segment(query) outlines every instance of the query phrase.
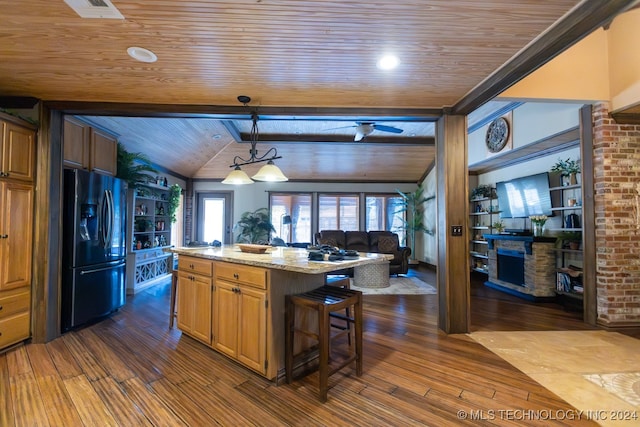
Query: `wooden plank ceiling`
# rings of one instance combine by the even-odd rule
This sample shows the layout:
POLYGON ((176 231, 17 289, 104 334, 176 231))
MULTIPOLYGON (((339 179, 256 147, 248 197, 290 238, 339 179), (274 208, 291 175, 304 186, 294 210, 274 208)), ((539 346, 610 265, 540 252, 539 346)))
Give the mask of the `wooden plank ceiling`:
MULTIPOLYGON (((4 23, 0 27, 0 96, 29 96, 48 101, 102 102, 143 105, 166 104, 181 112, 181 106, 238 107, 237 95, 251 95, 254 108, 287 108, 289 119, 270 124, 260 121, 261 135, 321 135, 319 141, 269 142, 283 157, 279 164, 291 179, 387 181, 417 181, 434 159, 432 123, 406 122, 421 116, 419 112, 453 106, 579 3, 578 0, 537 1, 477 0, 313 1, 261 0, 222 1, 112 0, 125 19, 83 19, 62 0, 0 0, 4 23), (382 125, 388 122, 404 129, 401 135, 378 132, 360 143, 349 142, 354 129, 326 133, 329 128, 353 125, 364 111, 382 125), (313 109, 346 109, 339 118, 312 123, 294 123, 305 118, 295 114, 296 109, 307 112, 313 109), (138 62, 126 55, 129 46, 139 46, 152 50, 158 57, 157 63, 138 62), (396 71, 380 71, 374 64, 383 53, 394 53, 401 61, 396 71), (343 142, 327 143, 333 137, 343 142)), ((101 117, 93 113, 93 122, 118 133, 129 150, 145 152, 159 165, 188 177, 220 179, 226 175, 234 156, 248 157, 249 144, 237 142, 217 117, 169 119, 101 117)))

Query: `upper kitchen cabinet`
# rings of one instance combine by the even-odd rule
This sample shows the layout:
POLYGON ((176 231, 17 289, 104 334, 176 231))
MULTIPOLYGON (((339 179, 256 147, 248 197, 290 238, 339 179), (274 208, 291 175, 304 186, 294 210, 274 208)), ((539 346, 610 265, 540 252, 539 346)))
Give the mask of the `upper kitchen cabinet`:
POLYGON ((117 139, 112 135, 102 130, 95 128, 84 122, 74 117, 66 116, 64 122, 64 165, 68 167, 92 171, 112 176, 115 176, 117 169, 117 139))
POLYGON ((35 130, 16 124, 11 116, 0 113, 0 178, 6 178, 31 182, 34 180, 35 161, 35 130))

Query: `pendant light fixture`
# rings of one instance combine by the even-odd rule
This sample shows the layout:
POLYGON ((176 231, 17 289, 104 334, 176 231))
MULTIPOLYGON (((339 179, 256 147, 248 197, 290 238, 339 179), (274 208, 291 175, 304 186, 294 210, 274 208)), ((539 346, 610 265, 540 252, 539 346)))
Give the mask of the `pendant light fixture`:
MULTIPOLYGON (((252 180, 274 182, 279 182, 288 181, 288 179, 274 163, 273 161, 282 157, 278 156, 276 148, 272 147, 263 156, 258 156, 258 152, 256 148, 259 134, 258 129, 258 122, 259 118, 257 112, 253 111, 251 114, 252 120, 252 126, 250 136, 250 140, 251 146, 249 159, 244 159, 238 156, 234 156, 234 163, 229 166, 235 169, 221 182, 224 184, 234 184, 236 185, 249 184, 255 182, 252 180), (241 166, 257 163, 268 162, 251 179, 245 172, 241 170, 241 166)), ((252 99, 247 96, 239 96, 238 100, 246 106, 252 99)))

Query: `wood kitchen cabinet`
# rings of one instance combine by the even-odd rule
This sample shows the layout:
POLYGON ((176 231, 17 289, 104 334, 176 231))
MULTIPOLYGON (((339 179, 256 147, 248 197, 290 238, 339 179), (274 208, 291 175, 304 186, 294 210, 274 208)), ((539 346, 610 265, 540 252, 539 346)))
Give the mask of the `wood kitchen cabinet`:
POLYGON ((35 161, 35 131, 31 129, 20 126, 8 120, 5 120, 0 117, 0 177, 31 182, 34 180, 35 161))
POLYGON ((23 287, 31 286, 32 252, 33 208, 33 187, 22 183, 0 180, 0 291, 23 287))
POLYGON ((177 324, 179 329, 196 339, 201 341, 208 345, 212 344, 212 299, 213 295, 212 276, 212 261, 203 260, 190 257, 180 256, 179 261, 179 267, 177 293, 178 305, 177 324))
POLYGON ((64 139, 64 165, 68 167, 92 171, 112 176, 115 176, 117 169, 117 139, 112 135, 99 129, 95 128, 84 122, 72 116, 66 116, 64 120, 63 141, 64 139))
POLYGON ((267 345, 268 270, 262 268, 221 262, 215 264, 214 311, 214 337, 213 344, 215 349, 237 360, 246 366, 264 375, 268 372, 267 345))
POLYGON ((33 246, 33 229, 35 150, 35 130, 27 124, 23 126, 17 123, 17 119, 0 113, 1 140, 0 145, 0 323, 0 350, 30 337, 32 262, 33 246))

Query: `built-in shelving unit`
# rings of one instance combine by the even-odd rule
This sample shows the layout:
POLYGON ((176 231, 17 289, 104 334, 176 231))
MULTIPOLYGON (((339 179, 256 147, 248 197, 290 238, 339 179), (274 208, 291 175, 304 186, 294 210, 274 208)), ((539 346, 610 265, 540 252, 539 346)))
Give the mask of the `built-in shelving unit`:
POLYGON ((561 298, 565 306, 574 306, 581 309, 583 296, 583 256, 581 248, 582 242, 582 228, 583 220, 581 199, 582 195, 582 189, 580 183, 549 188, 553 198, 558 206, 552 208, 553 213, 559 215, 561 228, 550 228, 549 231, 558 235, 561 243, 555 248, 556 256, 556 294, 561 298))
POLYGON ((488 242, 484 239, 483 234, 492 234, 494 221, 499 218, 499 212, 494 190, 492 190, 492 196, 488 197, 474 198, 470 200, 469 226, 470 246, 470 262, 471 270, 485 274, 488 274, 488 268, 487 264, 488 256, 488 242))
POLYGON ((170 278, 172 257, 170 253, 165 252, 164 249, 170 247, 171 237, 171 222, 169 214, 169 187, 150 183, 144 185, 140 185, 135 189, 129 191, 129 202, 130 218, 128 222, 127 240, 129 244, 129 252, 127 264, 127 294, 134 294, 165 279, 170 278))

